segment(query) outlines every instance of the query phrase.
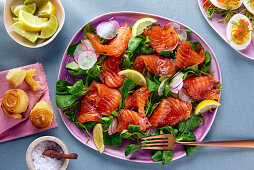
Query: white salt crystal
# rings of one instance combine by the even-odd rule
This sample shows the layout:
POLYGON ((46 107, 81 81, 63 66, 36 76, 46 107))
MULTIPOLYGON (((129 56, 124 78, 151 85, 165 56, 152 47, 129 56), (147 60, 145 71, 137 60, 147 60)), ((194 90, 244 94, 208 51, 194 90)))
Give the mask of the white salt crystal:
POLYGON ((59 159, 46 156, 42 155, 42 153, 46 150, 55 150, 56 152, 63 153, 63 151, 61 147, 56 143, 52 141, 44 141, 40 143, 35 147, 35 148, 32 153, 32 158, 35 169, 36 170, 57 170, 61 168, 63 164, 64 161, 59 159))

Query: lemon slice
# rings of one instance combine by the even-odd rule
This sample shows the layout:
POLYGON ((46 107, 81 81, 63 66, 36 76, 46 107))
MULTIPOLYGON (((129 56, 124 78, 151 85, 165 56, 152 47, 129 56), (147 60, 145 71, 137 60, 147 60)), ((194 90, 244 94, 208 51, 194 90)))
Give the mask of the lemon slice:
POLYGON ((139 19, 138 22, 137 20, 133 26, 132 31, 132 36, 135 37, 143 33, 145 29, 146 28, 156 22, 158 21, 152 18, 141 18, 143 19, 139 19))
POLYGON ((32 14, 34 14, 36 10, 36 4, 34 3, 27 5, 12 5, 11 8, 12 13, 16 16, 19 17, 19 13, 21 9, 22 10, 32 14))
POLYGON ((16 22, 12 24, 11 27, 14 31, 20 35, 33 43, 35 43, 38 38, 39 34, 38 32, 30 32, 24 31, 20 25, 19 26, 19 22, 16 22))
POLYGON ((35 3, 39 6, 46 0, 24 0, 23 4, 25 5, 33 3, 35 3))
POLYGON ((129 69, 121 71, 117 74, 123 75, 131 79, 132 80, 138 85, 142 86, 146 86, 147 82, 146 84, 146 80, 144 76, 139 72, 135 70, 132 70, 129 69))
POLYGON ((44 27, 45 23, 42 22, 38 17, 31 14, 22 10, 20 10, 19 17, 19 23, 22 28, 26 31, 41 31, 42 27, 44 27))
POLYGON ((101 153, 104 151, 105 145, 104 147, 103 134, 103 130, 102 125, 103 124, 99 123, 95 125, 93 129, 93 141, 98 151, 101 153))
MULTIPOLYGON (((48 18, 38 18, 44 23, 48 22, 48 18)), ((19 18, 17 18, 13 17, 13 21, 15 22, 19 22, 19 18)))
POLYGON ((48 1, 42 5, 39 9, 38 12, 38 16, 41 17, 45 17, 49 18, 51 14, 54 14, 55 16, 55 9, 53 5, 50 1, 48 1))
POLYGON ((41 33, 39 37, 40 38, 45 39, 49 38, 53 35, 54 35, 58 28, 58 20, 56 16, 52 14, 50 16, 50 20, 49 18, 48 22, 46 22, 44 27, 42 28, 41 33))
POLYGON ((216 107, 220 106, 220 103, 214 100, 205 100, 201 102, 197 105, 197 106, 195 110, 195 115, 197 115, 203 113, 208 110, 218 108, 216 107))

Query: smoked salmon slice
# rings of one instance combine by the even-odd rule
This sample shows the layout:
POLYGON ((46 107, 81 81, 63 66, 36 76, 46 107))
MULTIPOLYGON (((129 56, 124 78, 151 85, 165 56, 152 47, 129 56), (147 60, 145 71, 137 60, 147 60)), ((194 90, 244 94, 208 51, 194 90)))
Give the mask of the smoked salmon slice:
POLYGON ((191 111, 192 109, 192 105, 189 103, 170 97, 166 99, 162 99, 161 103, 159 105, 153 113, 149 120, 152 126, 155 127, 162 127, 168 125, 173 126, 182 121, 183 121, 187 120, 190 116, 191 111))
POLYGON ((197 64, 199 65, 200 64, 204 61, 205 57, 205 53, 203 47, 199 46, 201 45, 196 45, 197 49, 197 52, 193 50, 193 49, 192 45, 188 42, 184 40, 182 40, 178 48, 177 49, 175 60, 176 65, 180 68, 184 69, 190 66, 197 64))
POLYGON ((159 76, 172 75, 176 72, 178 68, 175 63, 171 58, 164 57, 156 54, 152 54, 154 55, 141 55, 136 58, 133 65, 134 69, 142 73, 142 72, 145 66, 151 73, 152 73, 159 76))
POLYGON ((90 90, 86 96, 84 96, 83 101, 82 99, 80 113, 78 117, 79 122, 82 123, 89 121, 96 121, 98 122, 101 116, 104 115, 111 115, 114 110, 119 107, 119 101, 121 98, 121 94, 118 90, 110 88, 103 84, 93 82, 91 86, 90 85, 90 90))
POLYGON ((102 64, 103 68, 99 75, 100 81, 108 86, 108 87, 117 88, 121 87, 123 85, 125 78, 123 75, 119 75, 118 72, 121 71, 120 66, 122 63, 122 59, 123 58, 119 57, 110 56, 104 60, 102 64))
POLYGON ((140 115, 142 117, 146 117, 145 111, 145 107, 147 100, 148 95, 150 95, 150 91, 149 93, 148 88, 147 86, 143 87, 142 87, 137 90, 131 95, 128 96, 125 100, 125 109, 131 109, 137 111, 140 115))
POLYGON ((219 100, 219 94, 215 89, 218 83, 217 82, 213 77, 209 76, 201 76, 199 77, 195 77, 187 78, 187 79, 183 81, 183 87, 186 95, 187 94, 191 99, 196 100, 219 100))
POLYGON ((140 131, 144 131, 151 126, 147 118, 148 117, 142 117, 136 112, 131 110, 125 109, 121 109, 119 113, 118 120, 118 125, 116 131, 116 132, 120 133, 125 129, 129 130, 128 129, 128 126, 131 124, 136 125, 140 125, 140 131))
POLYGON ((93 34, 91 33, 87 33, 87 35, 91 42, 96 52, 100 53, 101 54, 113 56, 117 57, 121 56, 123 52, 127 49, 128 43, 132 35, 131 32, 132 32, 130 26, 126 23, 124 26, 120 27, 117 33, 117 36, 107 45, 102 44, 98 36, 98 35, 93 34))
POLYGON ((164 29, 159 25, 154 25, 150 28, 145 29, 144 33, 143 34, 144 36, 148 36, 150 39, 149 45, 158 53, 163 52, 161 51, 167 50, 171 51, 176 48, 176 47, 179 43, 179 37, 176 31, 168 24, 167 23, 164 27, 164 29))

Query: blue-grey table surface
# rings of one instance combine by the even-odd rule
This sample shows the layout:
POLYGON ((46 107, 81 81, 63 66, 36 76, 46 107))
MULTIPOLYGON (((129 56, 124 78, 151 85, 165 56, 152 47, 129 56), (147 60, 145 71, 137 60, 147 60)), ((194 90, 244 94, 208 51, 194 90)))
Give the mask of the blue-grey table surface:
POLYGON ((225 140, 248 139, 254 139, 254 87, 253 89, 254 81, 254 62, 245 58, 235 51, 225 43, 209 25, 203 17, 198 6, 197 0, 91 0, 62 0, 66 15, 65 24, 58 36, 48 45, 37 49, 29 49, 18 44, 9 37, 4 27, 3 18, 4 0, 0 0, 0 71, 16 67, 39 62, 44 66, 50 91, 50 95, 57 118, 58 128, 45 131, 41 133, 2 143, 0 143, 0 170, 16 170, 27 169, 25 158, 26 150, 30 143, 35 139, 41 136, 50 135, 58 137, 66 143, 70 152, 76 152, 79 156, 78 160, 71 160, 67 169, 73 170, 84 169, 108 169, 112 170, 123 169, 172 169, 176 170, 185 169, 201 170, 206 169, 213 169, 224 170, 231 169, 235 170, 242 169, 254 169, 254 149, 248 149, 219 148, 211 147, 201 147, 199 151, 190 157, 185 156, 164 166, 159 163, 147 164, 131 162, 114 158, 96 151, 84 145, 73 137, 64 124, 55 103, 55 84, 57 80, 59 67, 64 52, 69 42, 78 29, 80 29, 85 23, 101 14, 118 11, 135 11, 149 13, 158 15, 176 20, 190 27, 203 37, 214 51, 219 62, 223 81, 223 88, 221 99, 221 105, 211 129, 204 140, 225 140))

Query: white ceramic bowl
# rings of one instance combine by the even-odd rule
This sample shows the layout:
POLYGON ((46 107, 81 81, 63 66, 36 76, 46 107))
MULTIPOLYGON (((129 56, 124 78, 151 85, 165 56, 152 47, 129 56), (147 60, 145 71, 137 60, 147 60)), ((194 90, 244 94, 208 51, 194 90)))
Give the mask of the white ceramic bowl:
POLYGON ((38 39, 34 44, 29 41, 18 34, 12 30, 11 26, 13 23, 13 17, 14 17, 10 9, 12 4, 21 4, 22 1, 20 0, 5 0, 4 13, 4 24, 7 32, 12 39, 18 43, 26 47, 31 48, 36 48, 44 46, 51 42, 57 35, 59 33, 63 26, 65 21, 65 12, 62 4, 60 0, 50 0, 52 4, 53 4, 55 8, 55 12, 58 19, 59 25, 58 29, 54 35, 50 38, 45 40, 41 39, 38 39))
MULTIPOLYGON (((67 147, 63 141, 56 137, 52 136, 45 136, 38 138, 31 143, 28 148, 26 154, 26 162, 29 169, 29 170, 33 170, 35 169, 32 159, 32 153, 36 146, 40 143, 46 141, 51 141, 57 143, 62 149, 64 153, 64 154, 68 154, 68 150, 67 147)), ((67 167, 69 162, 69 159, 65 159, 63 164, 61 168, 59 169, 62 170, 66 170, 67 167)))

